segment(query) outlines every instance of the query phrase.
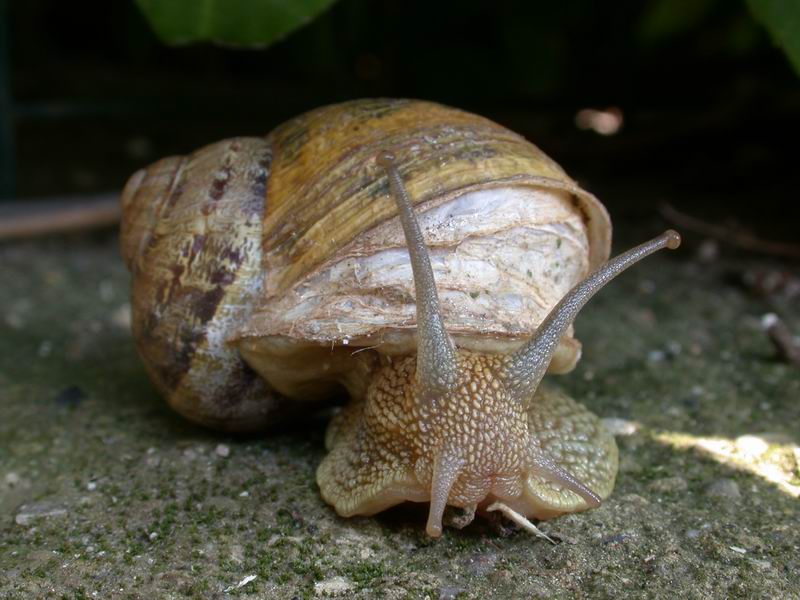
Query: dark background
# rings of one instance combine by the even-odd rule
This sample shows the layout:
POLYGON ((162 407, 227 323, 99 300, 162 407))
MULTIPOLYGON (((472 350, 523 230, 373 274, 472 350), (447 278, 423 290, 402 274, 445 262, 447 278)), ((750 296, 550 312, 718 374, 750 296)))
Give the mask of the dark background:
POLYGON ((800 87, 788 61, 741 2, 729 0, 620 0, 616 2, 417 2, 393 0, 341 0, 315 21, 265 50, 241 50, 208 44, 169 48, 158 40, 132 0, 71 2, 40 0, 5 4, 5 68, 0 79, 5 97, 4 120, 3 195, 24 198, 118 190, 134 170, 163 156, 188 151, 226 136, 263 134, 288 117, 322 104, 366 96, 416 97, 443 102, 485 115, 527 136, 606 203, 615 220, 653 218, 664 199, 688 213, 772 239, 797 240, 796 164, 800 116, 800 87), (584 108, 619 107, 625 120, 617 135, 605 136, 576 128, 575 113, 584 108))

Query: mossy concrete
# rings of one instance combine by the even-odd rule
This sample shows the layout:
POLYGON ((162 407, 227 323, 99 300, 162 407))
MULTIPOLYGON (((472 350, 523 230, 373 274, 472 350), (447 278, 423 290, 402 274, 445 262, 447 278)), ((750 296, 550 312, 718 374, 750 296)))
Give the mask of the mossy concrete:
POLYGON ((557 546, 519 531, 505 537, 482 521, 433 541, 424 534, 425 507, 404 506, 374 518, 340 519, 320 498, 313 475, 323 455, 324 414, 267 435, 239 439, 195 427, 171 412, 151 387, 133 349, 127 321, 128 280, 112 235, 11 243, 0 250, 0 598, 290 598, 294 597, 405 598, 800 597, 799 485, 800 370, 780 361, 759 323, 762 313, 777 309, 798 331, 798 299, 758 299, 730 281, 729 272, 744 269, 744 259, 698 262, 691 248, 655 257, 622 277, 594 300, 576 325, 585 353, 576 371, 557 382, 609 422, 619 435, 621 468, 614 494, 599 509, 542 523, 541 528, 559 541, 557 546))

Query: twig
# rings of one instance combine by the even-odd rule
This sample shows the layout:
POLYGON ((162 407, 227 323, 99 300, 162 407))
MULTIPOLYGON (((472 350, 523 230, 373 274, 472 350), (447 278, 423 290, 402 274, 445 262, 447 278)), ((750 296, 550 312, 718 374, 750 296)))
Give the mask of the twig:
POLYGON ((0 202, 0 240, 30 237, 47 234, 90 229, 113 225, 119 222, 121 215, 118 194, 104 194, 92 197, 64 198, 43 200, 0 202))
POLYGON ((528 532, 545 539, 555 545, 557 543, 546 534, 540 530, 523 515, 515 511, 511 508, 501 502, 495 502, 485 509, 487 512, 500 511, 504 516, 518 525, 528 532))
POLYGON ((679 228, 716 239, 722 242, 729 243, 744 249, 756 252, 791 258, 800 259, 800 246, 794 244, 760 239, 748 233, 736 231, 728 227, 707 222, 679 211, 669 204, 665 203, 660 206, 660 213, 663 218, 679 228))
POLYGON ((781 356, 781 358, 794 365, 800 367, 800 340, 794 337, 784 322, 775 313, 768 313, 762 317, 762 325, 781 356))
POLYGON ((752 268, 744 272, 741 277, 743 284, 755 294, 761 297, 769 298, 773 296, 782 296, 787 299, 789 299, 800 296, 800 278, 789 271, 770 268, 752 268))

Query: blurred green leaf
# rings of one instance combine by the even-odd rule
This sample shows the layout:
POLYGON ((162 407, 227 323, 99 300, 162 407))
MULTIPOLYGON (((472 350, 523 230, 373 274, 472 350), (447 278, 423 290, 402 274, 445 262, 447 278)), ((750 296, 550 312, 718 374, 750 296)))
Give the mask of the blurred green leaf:
POLYGON ((263 47, 277 41, 296 29, 309 22, 335 2, 335 0, 137 0, 138 5, 159 37, 168 44, 184 44, 193 42, 210 41, 228 45, 252 47, 263 47))
POLYGON ((800 0, 747 0, 750 10, 769 32, 774 42, 781 47, 788 57, 798 75, 800 75, 800 0))
POLYGON ((641 40, 650 43, 656 43, 693 29, 699 26, 708 16, 716 6, 718 0, 651 0, 644 8, 638 28, 638 34, 641 40))

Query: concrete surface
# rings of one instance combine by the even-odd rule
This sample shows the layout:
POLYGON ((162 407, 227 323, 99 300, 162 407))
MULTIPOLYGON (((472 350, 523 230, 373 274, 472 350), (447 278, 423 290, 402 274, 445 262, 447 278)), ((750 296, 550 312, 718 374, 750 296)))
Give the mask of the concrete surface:
POLYGON ((761 326, 761 315, 775 310, 800 331, 800 300, 787 294, 758 298, 736 282, 746 269, 774 266, 797 273, 797 265, 773 265, 758 258, 688 248, 650 259, 618 280, 590 304, 576 325, 585 353, 576 371, 557 382, 606 420, 618 436, 622 466, 614 494, 600 509, 543 523, 541 528, 560 542, 555 546, 517 530, 505 538, 483 521, 434 541, 424 535, 425 507, 404 506, 374 518, 340 519, 319 497, 313 474, 323 455, 324 414, 269 435, 239 439, 194 427, 171 412, 150 386, 134 351, 128 328, 128 280, 112 234, 9 243, 0 250, 0 598, 389 598, 580 598, 585 597, 800 598, 800 448, 800 370, 780 360, 761 326))

